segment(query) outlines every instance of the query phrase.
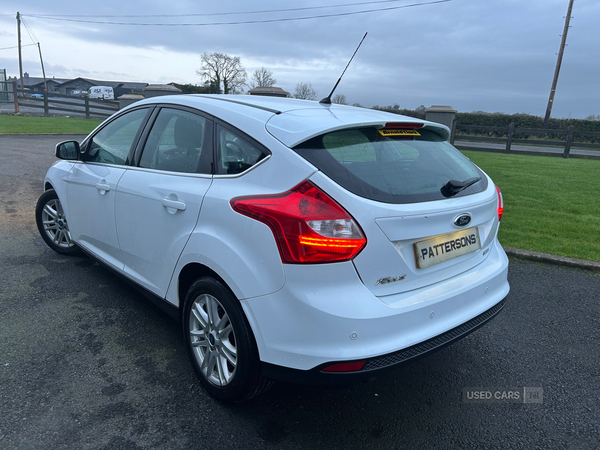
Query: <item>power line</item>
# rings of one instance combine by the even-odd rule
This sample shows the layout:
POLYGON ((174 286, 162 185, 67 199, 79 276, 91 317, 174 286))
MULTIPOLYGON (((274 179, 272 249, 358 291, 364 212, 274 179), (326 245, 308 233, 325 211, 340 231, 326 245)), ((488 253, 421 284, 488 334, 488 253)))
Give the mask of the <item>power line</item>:
POLYGON ((125 18, 167 17, 185 17, 210 16, 231 15, 254 14, 261 14, 279 12, 287 12, 312 10, 343 7, 352 6, 359 6, 384 3, 395 3, 403 0, 379 0, 372 1, 349 3, 332 5, 279 9, 242 11, 228 12, 204 13, 172 14, 156 14, 134 15, 109 15, 87 14, 27 14, 28 16, 40 18, 65 17, 99 17, 112 18, 116 17, 125 18))
POLYGON ((33 31, 25 21, 21 15, 21 21, 25 27, 27 32, 31 39, 34 44, 35 44, 40 41, 38 41, 37 37, 33 31))
POLYGON ((83 23, 131 26, 163 26, 167 27, 190 26, 205 26, 253 24, 295 21, 345 16, 402 9, 406 8, 422 6, 443 3, 451 1, 452 0, 437 0, 433 1, 383 8, 378 8, 366 10, 308 16, 287 18, 269 19, 241 21, 225 22, 199 23, 150 23, 128 22, 97 21, 89 20, 82 20, 43 16, 39 16, 27 15, 33 17, 44 20, 50 20, 83 23))
MULTIPOLYGON (((20 47, 18 46, 14 46, 10 47, 0 48, 0 50, 14 49, 20 47)), ((35 43, 31 44, 21 45, 21 47, 32 46, 36 45, 37 47, 37 43, 35 43)))

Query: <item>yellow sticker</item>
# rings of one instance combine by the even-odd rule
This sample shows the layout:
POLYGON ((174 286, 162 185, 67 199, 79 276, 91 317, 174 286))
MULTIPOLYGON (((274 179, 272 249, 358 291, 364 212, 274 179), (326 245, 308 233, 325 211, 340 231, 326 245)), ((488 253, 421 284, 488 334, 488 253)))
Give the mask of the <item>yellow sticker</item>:
POLYGON ((410 129, 378 129, 379 133, 384 136, 420 136, 420 135, 416 130, 410 129))

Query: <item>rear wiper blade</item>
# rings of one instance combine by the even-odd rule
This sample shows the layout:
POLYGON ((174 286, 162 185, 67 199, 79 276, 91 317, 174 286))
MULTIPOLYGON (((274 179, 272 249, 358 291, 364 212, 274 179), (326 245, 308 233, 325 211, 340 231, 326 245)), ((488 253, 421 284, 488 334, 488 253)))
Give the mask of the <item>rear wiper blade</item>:
POLYGON ((473 177, 462 181, 454 180, 450 180, 441 188, 441 192, 444 197, 451 197, 455 195, 461 191, 476 183, 482 179, 479 177, 473 177))

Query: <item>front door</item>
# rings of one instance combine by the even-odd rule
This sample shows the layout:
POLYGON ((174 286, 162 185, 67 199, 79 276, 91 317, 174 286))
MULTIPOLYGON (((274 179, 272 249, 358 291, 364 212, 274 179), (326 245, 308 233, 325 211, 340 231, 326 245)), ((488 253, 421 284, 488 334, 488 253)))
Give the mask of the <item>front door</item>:
POLYGON ((73 237, 80 246, 114 268, 122 269, 123 265, 116 230, 114 209, 116 188, 119 181, 128 168, 128 156, 148 111, 147 107, 126 113, 110 122, 91 138, 82 157, 82 161, 75 164, 66 179, 69 208, 69 227, 73 237))

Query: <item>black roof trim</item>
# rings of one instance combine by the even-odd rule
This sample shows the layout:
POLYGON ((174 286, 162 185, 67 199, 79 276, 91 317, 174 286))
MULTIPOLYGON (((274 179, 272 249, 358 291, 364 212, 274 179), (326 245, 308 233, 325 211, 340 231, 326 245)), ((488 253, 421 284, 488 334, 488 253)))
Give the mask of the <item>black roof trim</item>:
POLYGON ((277 115, 281 114, 283 112, 281 111, 262 106, 250 103, 246 103, 246 102, 229 99, 222 98, 214 96, 207 95, 203 95, 209 98, 238 104, 246 106, 255 108, 273 113, 277 115))

